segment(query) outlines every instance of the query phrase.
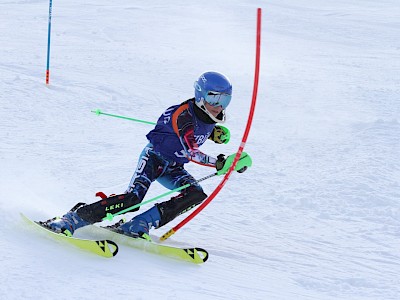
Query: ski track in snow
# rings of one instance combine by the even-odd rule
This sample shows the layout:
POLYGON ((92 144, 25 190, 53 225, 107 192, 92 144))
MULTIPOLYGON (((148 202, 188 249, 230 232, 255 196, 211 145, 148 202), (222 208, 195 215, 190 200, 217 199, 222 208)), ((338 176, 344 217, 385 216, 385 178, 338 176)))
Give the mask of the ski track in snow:
MULTIPOLYGON (((0 184, 0 231, 1 299, 83 299, 104 298, 145 299, 304 299, 395 300, 400 296, 400 160, 400 88, 400 7, 397 1, 303 1, 209 1, 132 3, 120 1, 53 2, 53 13, 50 87, 45 85, 48 2, 40 0, 0 2, 0 141, 0 163, 2 174, 0 184), (45 219, 64 213, 79 201, 93 202, 95 192, 122 193, 129 181, 150 126, 95 115, 89 112, 97 107, 104 111, 154 121, 168 106, 191 97, 193 80, 204 70, 218 70, 228 75, 234 83, 234 98, 228 110, 228 123, 233 137, 228 145, 205 144, 202 149, 208 154, 232 153, 237 150, 246 122, 253 86, 256 7, 263 8, 262 54, 259 95, 252 129, 245 150, 253 157, 253 167, 243 174, 234 174, 217 197, 203 212, 166 242, 174 245, 203 247, 209 251, 210 259, 203 265, 197 266, 140 252, 121 245, 117 257, 106 259, 59 244, 26 227, 19 217, 20 211, 35 219, 45 219)), ((199 179, 212 171, 189 164, 186 168, 199 179)), ((215 178, 203 182, 204 190, 210 194, 221 179, 215 178)), ((149 198, 165 192, 156 182, 147 194, 149 198)), ((160 237, 183 217, 152 233, 160 237)))

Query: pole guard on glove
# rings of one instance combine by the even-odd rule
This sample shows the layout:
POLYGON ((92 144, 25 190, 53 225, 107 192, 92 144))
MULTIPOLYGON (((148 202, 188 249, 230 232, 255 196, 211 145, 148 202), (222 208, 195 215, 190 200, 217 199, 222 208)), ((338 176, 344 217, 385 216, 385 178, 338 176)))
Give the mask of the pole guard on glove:
MULTIPOLYGON (((227 173, 231 166, 233 162, 236 155, 236 154, 229 155, 226 159, 224 154, 219 154, 217 158, 216 167, 217 171, 217 175, 222 175, 227 173)), ((251 167, 252 163, 252 159, 251 158, 246 152, 242 152, 240 157, 235 167, 235 171, 242 173, 247 170, 248 167, 251 167)))

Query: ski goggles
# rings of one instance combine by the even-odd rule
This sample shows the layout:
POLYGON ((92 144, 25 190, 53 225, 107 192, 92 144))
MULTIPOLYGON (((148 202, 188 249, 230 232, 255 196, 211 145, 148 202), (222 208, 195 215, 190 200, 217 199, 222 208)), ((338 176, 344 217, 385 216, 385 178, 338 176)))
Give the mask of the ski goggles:
POLYGON ((216 107, 218 106, 222 106, 223 109, 226 109, 230 102, 232 97, 232 95, 225 93, 218 92, 212 91, 208 91, 204 97, 206 102, 211 105, 216 107))

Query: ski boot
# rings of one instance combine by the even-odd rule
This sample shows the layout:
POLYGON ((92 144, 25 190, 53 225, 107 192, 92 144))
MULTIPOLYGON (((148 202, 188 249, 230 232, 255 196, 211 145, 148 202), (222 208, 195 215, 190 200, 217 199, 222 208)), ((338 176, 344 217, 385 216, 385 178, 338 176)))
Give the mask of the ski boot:
POLYGON ((152 241, 149 233, 149 229, 153 227, 158 229, 160 222, 160 213, 156 205, 154 207, 143 213, 134 217, 132 220, 123 223, 118 226, 115 231, 135 238, 141 238, 150 241, 152 241))
POLYGON ((73 207, 69 212, 61 217, 62 218, 57 217, 44 222, 40 222, 40 224, 57 233, 60 233, 71 237, 76 229, 83 227, 90 224, 90 223, 81 218, 77 213, 76 210, 84 205, 84 203, 79 203, 73 207))

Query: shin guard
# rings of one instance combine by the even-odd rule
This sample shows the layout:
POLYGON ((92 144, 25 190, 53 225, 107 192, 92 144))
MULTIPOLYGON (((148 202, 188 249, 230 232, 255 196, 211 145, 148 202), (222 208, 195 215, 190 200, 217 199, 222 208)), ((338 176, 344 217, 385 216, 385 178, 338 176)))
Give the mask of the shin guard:
POLYGON ((192 190, 192 191, 185 193, 180 194, 177 196, 170 199, 170 200, 156 205, 160 213, 161 218, 160 219, 160 227, 166 224, 174 219, 178 216, 190 210, 201 203, 208 196, 202 191, 196 190, 192 190))
MULTIPOLYGON (((83 206, 77 209, 77 214, 83 219, 91 223, 99 222, 109 213, 114 214, 128 208, 141 202, 141 198, 140 200, 135 193, 128 193, 110 197, 96 202, 88 205, 83 206)), ((131 212, 139 210, 139 207, 130 211, 131 212)))

